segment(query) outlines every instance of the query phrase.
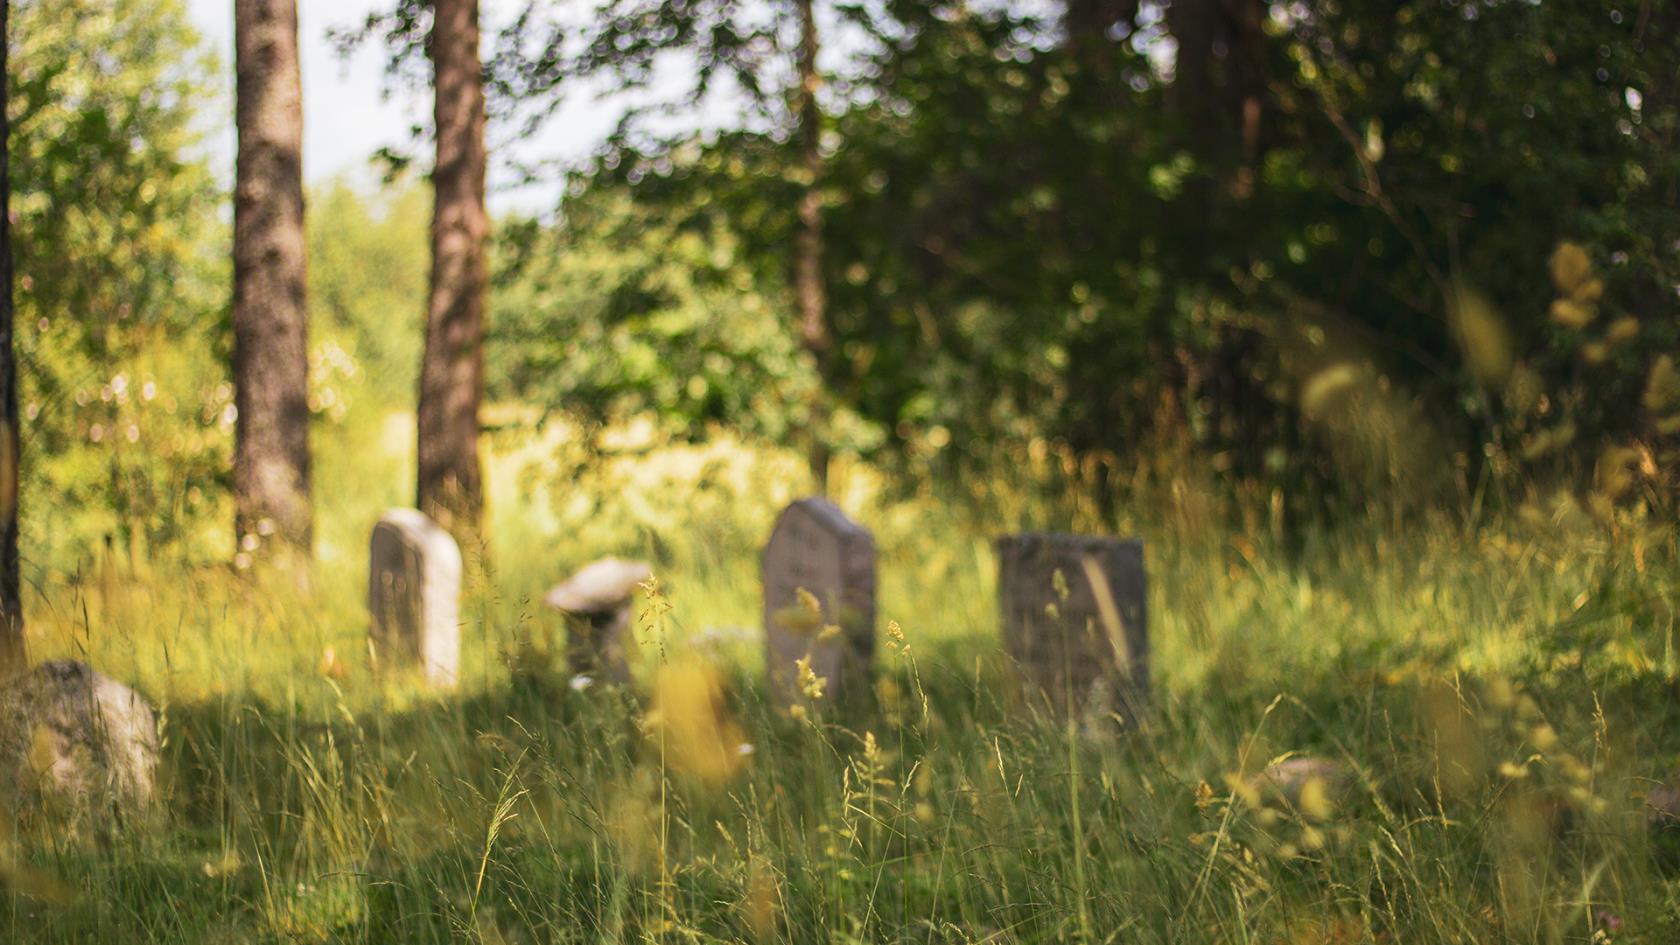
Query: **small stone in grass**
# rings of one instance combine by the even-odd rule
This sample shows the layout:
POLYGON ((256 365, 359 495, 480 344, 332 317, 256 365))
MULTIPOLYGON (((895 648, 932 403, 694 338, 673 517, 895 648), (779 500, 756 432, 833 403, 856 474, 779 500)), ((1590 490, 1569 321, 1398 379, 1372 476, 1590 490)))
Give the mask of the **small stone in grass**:
POLYGON ((1313 756, 1296 756, 1270 764, 1256 779, 1256 787, 1279 797, 1291 807, 1298 808, 1310 816, 1323 817, 1328 815, 1326 808, 1350 787, 1353 772, 1345 763, 1331 759, 1313 756))
POLYGON ((48 809, 75 818, 92 817, 97 828, 112 820, 131 820, 149 808, 155 798, 159 745, 156 716, 150 704, 135 691, 78 661, 46 661, 0 684, 0 795, 9 808, 20 811, 48 809))

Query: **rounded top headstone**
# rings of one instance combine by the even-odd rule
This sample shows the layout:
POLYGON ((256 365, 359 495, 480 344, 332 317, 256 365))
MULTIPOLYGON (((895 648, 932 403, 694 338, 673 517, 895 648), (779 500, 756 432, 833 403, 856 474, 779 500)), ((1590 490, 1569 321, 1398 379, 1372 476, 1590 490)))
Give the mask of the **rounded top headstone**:
POLYGON ((652 576, 651 567, 644 562, 609 557, 592 562, 549 591, 544 598, 545 604, 554 609, 573 614, 597 614, 614 612, 625 604, 633 595, 637 587, 652 576))
POLYGON ((459 550, 454 539, 443 526, 420 510, 406 507, 395 507, 386 510, 376 524, 376 529, 380 526, 393 529, 414 541, 436 546, 441 549, 453 544, 458 557, 459 550))

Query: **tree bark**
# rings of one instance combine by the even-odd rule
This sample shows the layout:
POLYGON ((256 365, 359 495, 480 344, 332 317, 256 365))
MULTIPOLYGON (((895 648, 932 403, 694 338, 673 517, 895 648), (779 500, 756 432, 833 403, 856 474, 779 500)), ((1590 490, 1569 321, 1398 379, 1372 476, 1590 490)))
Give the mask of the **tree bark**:
POLYGON ((1169 105, 1177 112, 1193 154, 1218 178, 1226 182, 1233 196, 1243 199, 1252 191, 1254 171, 1259 159, 1263 98, 1266 80, 1264 23, 1266 0, 1174 0, 1167 9, 1166 23, 1178 45, 1174 81, 1168 93, 1169 105))
POLYGON ((19 423, 16 362, 13 347, 13 267, 10 235, 9 116, 9 89, 7 51, 9 0, 0 0, 0 677, 24 668, 27 662, 20 580, 17 518, 19 487, 19 423))
POLYGON ((308 326, 302 171, 302 100, 295 0, 235 0, 235 23, 237 152, 234 219, 234 375, 237 416, 234 465, 235 529, 240 552, 255 555, 286 549, 308 554, 312 543, 308 387, 308 326))
POLYGON ((1136 19, 1140 0, 1066 0, 1064 15, 1064 31, 1068 46, 1082 73, 1093 81, 1102 82, 1108 78, 1113 54, 1108 32, 1120 22, 1132 23, 1136 19))
POLYGON ((478 453, 479 411, 483 387, 482 340, 487 282, 486 244, 489 227, 486 200, 485 104, 479 48, 479 3, 475 0, 436 0, 428 50, 434 66, 436 160, 433 172, 434 212, 431 233, 433 255, 429 306, 420 381, 418 421, 418 499, 420 508, 466 544, 476 544, 480 535, 483 499, 481 469, 478 453))
POLYGON ((826 166, 821 150, 821 114, 816 94, 822 85, 817 66, 819 41, 813 0, 796 0, 800 24, 795 105, 798 145, 805 176, 805 186, 798 205, 798 228, 795 241, 794 280, 801 341, 815 362, 820 385, 813 402, 809 428, 808 461, 819 493, 826 493, 831 452, 828 440, 830 386, 835 378, 833 340, 828 319, 826 286, 823 271, 825 249, 820 185, 826 166))

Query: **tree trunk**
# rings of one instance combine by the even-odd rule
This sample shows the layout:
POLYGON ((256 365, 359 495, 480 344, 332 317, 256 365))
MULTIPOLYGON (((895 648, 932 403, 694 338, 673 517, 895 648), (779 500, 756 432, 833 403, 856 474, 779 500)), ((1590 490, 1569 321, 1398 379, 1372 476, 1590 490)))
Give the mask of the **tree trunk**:
POLYGON ((7 48, 9 0, 0 0, 0 676, 22 669, 27 664, 20 586, 17 519, 19 484, 19 424, 16 363, 13 348, 13 269, 10 233, 9 120, 9 104, 7 48))
POLYGON ((813 0, 797 0, 800 28, 795 105, 798 145, 806 179, 798 207, 799 222, 795 245, 794 280, 801 341, 814 360, 820 386, 813 401, 808 433, 808 461, 819 492, 826 494, 830 453, 828 438, 830 385, 835 378, 832 335, 828 321, 826 288, 823 275, 824 241, 820 185, 825 169, 821 146, 821 114, 816 96, 822 82, 817 66, 819 43, 813 0))
POLYGON ((234 374, 237 416, 234 465, 235 528, 241 554, 256 555, 287 548, 308 555, 312 540, 308 389, 308 326, 302 173, 302 100, 295 0, 235 0, 235 23, 237 152, 234 219, 234 374))
POLYGON ((487 283, 486 244, 489 226, 485 200, 485 105, 479 49, 479 0, 436 0, 428 51, 434 66, 436 161, 433 172, 434 212, 431 233, 433 255, 430 298, 420 379, 418 429, 418 499, 420 507, 468 546, 477 544, 480 535, 483 498, 477 443, 483 384, 482 340, 487 283))
POLYGON ((1124 22, 1129 24, 1136 20, 1140 0, 1066 0, 1063 23, 1066 42, 1082 74, 1089 82, 1100 83, 1108 79, 1113 53, 1114 44, 1107 34, 1118 24, 1124 22))
POLYGON ((1167 9, 1166 23, 1177 44, 1175 76, 1167 98, 1184 127, 1190 149, 1215 180, 1225 184, 1233 197, 1244 200, 1253 190, 1255 167, 1259 158, 1262 109, 1266 78, 1264 23, 1266 0, 1175 0, 1167 9))
MULTIPOLYGON (((1172 0, 1165 21, 1178 46, 1174 80, 1166 97, 1181 126, 1183 144, 1196 159, 1197 170, 1187 182, 1175 214, 1186 267, 1217 283, 1232 264, 1221 248, 1252 246, 1256 218, 1248 204, 1257 189, 1266 76, 1265 0, 1172 0)), ((1184 382, 1178 406, 1188 412, 1199 402, 1216 421, 1214 428, 1220 447, 1236 457, 1239 475, 1259 469, 1259 457, 1276 441, 1267 423, 1269 400, 1249 380, 1264 354, 1260 336, 1252 329, 1222 321, 1215 326, 1216 338, 1202 351, 1200 364, 1179 374, 1184 382), (1189 389, 1197 374, 1206 380, 1189 389)), ((1152 345, 1164 352, 1178 347, 1165 320, 1151 324, 1152 345)))

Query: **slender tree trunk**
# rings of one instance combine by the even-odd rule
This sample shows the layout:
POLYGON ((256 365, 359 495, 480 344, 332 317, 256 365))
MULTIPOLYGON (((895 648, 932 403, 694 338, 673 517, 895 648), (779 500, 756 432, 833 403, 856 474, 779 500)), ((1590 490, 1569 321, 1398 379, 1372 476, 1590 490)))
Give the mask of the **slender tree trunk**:
POLYGON ((830 386, 835 379, 833 341, 828 319, 826 288, 823 275, 824 255, 823 219, 820 188, 826 165, 821 150, 821 112, 816 98, 822 82, 817 66, 819 43, 813 0, 797 0, 800 29, 797 70, 798 82, 795 105, 800 156, 807 180, 798 205, 799 224, 795 244, 794 283, 801 341, 815 362, 820 383, 813 406, 809 430, 808 460, 819 491, 826 492, 831 453, 828 440, 830 386))
MULTIPOLYGON (((1267 42, 1263 31, 1267 0, 1172 0, 1165 21, 1178 46, 1174 81, 1167 98, 1181 125, 1184 144, 1197 160, 1197 172, 1188 182, 1175 215, 1185 228, 1181 245, 1187 267, 1203 267, 1205 260, 1218 260, 1219 270, 1202 272, 1201 276, 1218 280, 1230 261, 1212 252, 1214 246, 1251 246, 1255 215, 1247 204, 1255 194, 1262 151, 1267 42)), ((1223 321, 1214 327, 1218 337, 1200 354, 1201 362, 1193 372, 1180 372, 1186 382, 1178 402, 1185 411, 1195 402, 1229 422, 1214 427, 1235 430, 1221 445, 1240 459, 1243 471, 1259 469, 1256 458, 1275 441, 1267 422, 1268 402, 1248 381, 1264 352, 1260 336, 1252 329, 1223 321), (1194 374, 1202 375, 1193 392, 1188 386, 1194 374)), ((1152 326, 1153 344, 1164 352, 1176 347, 1164 320, 1152 326)))
POLYGON ((235 529, 241 553, 255 555, 285 549, 308 555, 312 541, 308 389, 308 328, 302 172, 302 100, 295 0, 235 0, 235 20, 237 160, 235 189, 233 326, 235 342, 233 367, 237 414, 234 467, 235 529))
POLYGON ((1265 36, 1263 30, 1267 7, 1266 0, 1232 0, 1230 9, 1236 36, 1234 88, 1233 96, 1238 103, 1242 163, 1236 184, 1236 195, 1240 198, 1251 196, 1255 187, 1261 150, 1263 99, 1267 81, 1265 36))
POLYGON ((435 200, 431 235, 433 256, 430 299, 420 380, 418 428, 418 500, 421 508, 466 544, 476 544, 480 534, 483 499, 478 447, 479 411, 483 387, 482 340, 487 282, 486 245, 489 226, 485 200, 485 105, 479 49, 479 0, 436 0, 429 50, 435 72, 436 161, 433 176, 435 200))
POLYGON ((13 273, 9 209, 10 184, 9 169, 9 72, 7 54, 9 0, 0 0, 0 677, 27 665, 20 580, 17 518, 19 487, 19 423, 16 364, 13 347, 13 273))
POLYGON ((1177 44, 1174 81, 1167 98, 1183 125, 1189 147, 1218 182, 1224 184, 1232 196, 1243 200, 1252 192, 1254 169, 1259 157, 1265 71, 1265 0, 1174 0, 1167 9, 1166 23, 1177 44))
POLYGON ((1113 44, 1108 35, 1109 31, 1121 22, 1131 23, 1136 19, 1140 0, 1066 0, 1064 15, 1064 31, 1068 47, 1086 80, 1098 84, 1108 79, 1111 65, 1113 44))

